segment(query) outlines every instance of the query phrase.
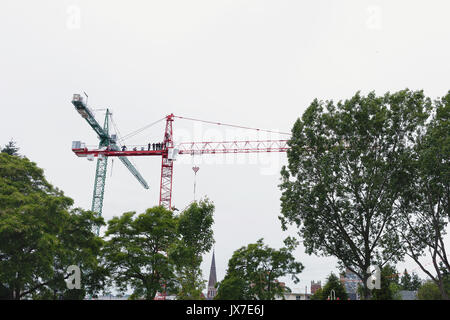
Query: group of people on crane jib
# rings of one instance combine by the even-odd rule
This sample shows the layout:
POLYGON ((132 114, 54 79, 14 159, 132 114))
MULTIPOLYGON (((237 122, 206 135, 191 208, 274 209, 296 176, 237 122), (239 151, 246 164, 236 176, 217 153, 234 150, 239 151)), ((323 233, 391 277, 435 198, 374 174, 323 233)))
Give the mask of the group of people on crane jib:
POLYGON ((165 149, 167 144, 165 143, 152 143, 154 144, 149 143, 148 146, 148 151, 152 150, 156 151, 154 150, 161 150, 165 149))
MULTIPOLYGON (((167 143, 152 143, 154 144, 149 143, 148 146, 148 151, 154 150, 153 151, 166 149, 167 145, 167 143)), ((125 145, 123 146, 122 147, 122 151, 126 151, 127 149, 125 145)), ((137 147, 133 148, 133 151, 137 151, 137 147)), ((141 150, 142 152, 144 149, 144 147, 142 147, 141 150)))
MULTIPOLYGON (((123 146, 122 147, 122 151, 126 151, 127 149, 125 145, 123 146)), ((131 150, 135 151, 138 151, 137 147, 135 147, 131 150)), ((142 146, 141 151, 144 151, 144 147, 143 148, 142 146)))

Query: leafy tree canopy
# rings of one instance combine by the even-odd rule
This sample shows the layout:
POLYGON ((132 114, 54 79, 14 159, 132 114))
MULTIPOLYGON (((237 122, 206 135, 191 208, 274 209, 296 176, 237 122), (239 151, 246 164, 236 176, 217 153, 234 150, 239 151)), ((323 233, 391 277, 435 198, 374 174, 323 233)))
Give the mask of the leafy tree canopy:
POLYGON ((289 223, 297 225, 307 253, 323 256, 333 256, 338 257, 341 269, 347 268, 358 275, 363 282, 365 298, 369 297, 371 292, 367 289, 368 269, 371 265, 383 265, 387 262, 394 263, 404 256, 399 248, 401 242, 395 229, 398 210, 395 203, 405 183, 405 163, 408 158, 408 151, 415 136, 426 120, 432 103, 421 91, 404 90, 396 93, 387 93, 383 96, 377 96, 372 92, 365 97, 358 92, 350 99, 338 102, 314 100, 304 113, 294 124, 287 154, 289 165, 282 169, 281 197, 282 207, 281 223, 284 230, 289 223))
POLYGON ((133 297, 144 297, 149 300, 154 299, 157 292, 161 292, 161 288, 165 285, 167 292, 175 291, 174 274, 174 266, 166 253, 177 238, 177 222, 172 212, 161 206, 157 206, 146 210, 145 212, 136 216, 135 212, 128 212, 119 217, 115 217, 108 222, 108 228, 104 236, 108 237, 103 252, 107 269, 110 273, 114 283, 118 289, 125 292, 130 286, 133 290, 133 297))
POLYGON ((256 243, 241 248, 235 251, 228 263, 227 273, 223 281, 218 284, 218 290, 216 299, 221 300, 237 299, 244 300, 272 300, 278 297, 284 298, 283 293, 290 290, 277 280, 280 278, 289 275, 296 284, 299 280, 297 276, 304 268, 300 262, 296 262, 292 252, 297 244, 293 239, 289 238, 284 241, 286 246, 278 250, 269 247, 263 243, 263 239, 258 240, 256 243))
POLYGON ((313 300, 330 300, 334 299, 339 300, 347 300, 348 296, 345 289, 343 285, 337 276, 332 272, 328 277, 325 286, 316 291, 314 295, 310 298, 313 300))
POLYGON ((402 290, 413 291, 417 291, 418 289, 421 285, 421 280, 419 276, 415 273, 409 274, 407 270, 405 269, 401 277, 400 281, 400 285, 402 290))
POLYGON ((11 140, 8 144, 6 144, 4 148, 0 151, 1 153, 5 153, 9 155, 18 156, 19 156, 19 152, 18 154, 19 149, 16 145, 16 142, 15 142, 11 140))
POLYGON ((380 289, 373 289, 372 294, 372 300, 399 300, 400 298, 399 292, 401 288, 398 275, 396 268, 390 265, 385 265, 381 270, 380 289))
POLYGON ((418 290, 417 296, 419 300, 442 300, 442 298, 440 290, 438 286, 435 282, 431 281, 427 281, 421 285, 418 290))
POLYGON ((54 187, 45 179, 43 171, 34 163, 25 158, 11 156, 6 153, 0 153, 0 295, 5 299, 42 298, 63 298, 69 296, 73 298, 83 298, 85 294, 94 294, 99 288, 97 284, 103 279, 98 257, 99 251, 102 245, 102 240, 95 235, 93 228, 103 224, 103 219, 90 212, 79 209, 71 209, 73 200, 65 196, 63 192, 54 187), (68 291, 64 280, 68 278, 67 268, 71 265, 76 265, 80 267, 82 274, 82 287, 78 292, 68 291))
POLYGON ((406 162, 408 170, 405 171, 405 178, 408 182, 403 185, 399 206, 401 210, 401 214, 398 219, 398 233, 403 242, 404 253, 413 259, 419 266, 438 286, 444 299, 450 298, 445 288, 444 272, 450 272, 450 260, 447 254, 448 250, 448 242, 445 238, 450 220, 450 209, 449 205, 450 193, 450 91, 446 96, 435 101, 430 119, 422 132, 416 135, 413 146, 409 153, 409 157, 406 162), (424 263, 423 257, 427 252, 433 261, 427 268, 424 263))
POLYGON ((179 238, 172 247, 169 253, 175 264, 177 279, 180 285, 177 295, 178 299, 201 299, 202 295, 202 291, 205 287, 205 282, 201 271, 202 255, 210 250, 214 242, 212 227, 214 221, 213 217, 214 209, 213 203, 209 199, 205 199, 198 202, 194 202, 178 216, 177 231, 179 238))

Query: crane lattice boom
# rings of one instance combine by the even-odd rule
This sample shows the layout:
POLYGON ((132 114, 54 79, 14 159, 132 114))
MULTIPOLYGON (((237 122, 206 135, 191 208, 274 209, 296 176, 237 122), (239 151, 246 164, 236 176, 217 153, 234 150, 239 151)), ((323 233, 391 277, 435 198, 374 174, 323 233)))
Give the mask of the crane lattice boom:
MULTIPOLYGON (((276 152, 284 152, 289 149, 288 140, 273 140, 251 141, 247 141, 242 141, 203 142, 184 142, 175 145, 174 149, 181 155, 221 154, 230 153, 253 153, 276 152)), ((73 151, 77 156, 82 157, 90 155, 95 157, 102 156, 156 156, 167 155, 171 147, 160 150, 148 150, 146 146, 137 146, 135 150, 131 150, 119 151, 103 149, 74 148, 73 151)))

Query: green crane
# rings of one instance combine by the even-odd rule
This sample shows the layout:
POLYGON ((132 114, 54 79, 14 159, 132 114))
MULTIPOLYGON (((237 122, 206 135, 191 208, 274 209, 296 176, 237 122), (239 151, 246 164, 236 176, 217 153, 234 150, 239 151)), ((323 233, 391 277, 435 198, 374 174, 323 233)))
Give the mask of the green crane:
MULTIPOLYGON (((109 121, 111 114, 107 108, 103 127, 98 123, 89 107, 84 103, 83 98, 80 94, 74 94, 73 96, 72 103, 77 111, 88 123, 97 134, 99 139, 99 149, 107 148, 113 151, 120 151, 120 148, 117 144, 115 135, 109 135, 109 121)), ((102 215, 102 211, 107 168, 107 156, 100 157, 100 155, 97 160, 96 172, 91 210, 102 215)), ((137 170, 125 156, 118 157, 121 161, 141 184, 145 189, 149 188, 148 184, 137 170)), ((73 141, 73 147, 82 144, 78 141, 73 141)))

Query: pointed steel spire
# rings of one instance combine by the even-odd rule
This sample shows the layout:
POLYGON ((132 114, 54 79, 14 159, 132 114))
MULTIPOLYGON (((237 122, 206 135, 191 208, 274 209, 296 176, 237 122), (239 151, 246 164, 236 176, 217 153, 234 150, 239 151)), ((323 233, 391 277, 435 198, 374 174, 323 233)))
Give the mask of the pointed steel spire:
POLYGON ((212 260, 211 265, 209 279, 208 284, 208 288, 207 299, 210 300, 211 300, 216 296, 217 292, 215 286, 217 282, 216 270, 215 259, 215 250, 213 250, 212 260))

